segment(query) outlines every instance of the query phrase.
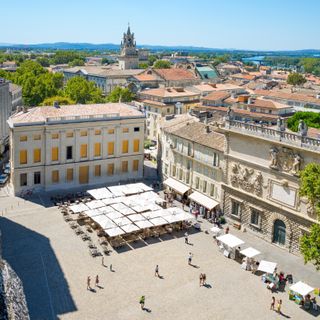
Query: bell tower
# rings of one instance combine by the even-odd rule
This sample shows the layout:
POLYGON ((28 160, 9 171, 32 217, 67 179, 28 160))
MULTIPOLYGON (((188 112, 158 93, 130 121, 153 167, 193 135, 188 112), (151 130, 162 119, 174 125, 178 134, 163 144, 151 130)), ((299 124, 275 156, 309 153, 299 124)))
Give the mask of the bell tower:
POLYGON ((130 26, 129 24, 128 27, 127 32, 123 34, 123 38, 121 42, 121 46, 119 60, 119 67, 121 70, 132 69, 136 69, 138 68, 139 60, 138 51, 136 47, 136 42, 134 37, 134 33, 131 33, 130 26))

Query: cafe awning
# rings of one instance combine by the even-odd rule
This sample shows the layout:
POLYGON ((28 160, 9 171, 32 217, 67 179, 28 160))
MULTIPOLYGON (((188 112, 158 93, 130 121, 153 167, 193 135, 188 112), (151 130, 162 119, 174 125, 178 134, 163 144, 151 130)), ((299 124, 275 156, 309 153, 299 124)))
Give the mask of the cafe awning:
POLYGON ((189 199, 197 203, 210 210, 211 210, 219 204, 218 202, 201 193, 197 191, 196 191, 189 195, 189 199))
POLYGON ((260 254, 261 252, 251 247, 245 249, 241 251, 240 252, 240 253, 249 258, 252 258, 260 254))
POLYGON ((217 240, 223 243, 229 247, 232 248, 242 245, 245 242, 243 241, 235 236, 234 236, 230 234, 224 234, 224 235, 217 237, 217 240))
POLYGON ((262 260, 259 265, 258 269, 256 270, 272 274, 276 268, 277 264, 277 263, 267 261, 263 260, 262 260))
POLYGON ((190 191, 190 187, 172 178, 168 178, 162 183, 165 185, 173 189, 180 194, 182 194, 182 195, 188 191, 189 189, 190 191))
POLYGON ((290 291, 291 290, 303 296, 305 296, 309 294, 314 291, 314 288, 311 287, 305 283, 301 281, 299 281, 290 287, 290 291))

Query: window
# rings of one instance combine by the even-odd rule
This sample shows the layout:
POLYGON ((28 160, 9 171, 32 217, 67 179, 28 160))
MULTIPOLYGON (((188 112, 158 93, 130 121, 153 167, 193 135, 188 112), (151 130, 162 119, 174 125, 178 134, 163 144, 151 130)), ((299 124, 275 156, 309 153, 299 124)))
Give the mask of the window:
POLYGON ((111 176, 114 174, 114 164, 112 163, 110 164, 108 164, 107 169, 107 173, 110 177, 111 176))
POLYGON ((179 172, 179 180, 182 180, 183 176, 183 171, 180 167, 179 172))
POLYGON ((189 184, 190 178, 190 174, 187 170, 187 172, 185 172, 185 181, 188 185, 189 184))
POLYGON ((101 130, 95 130, 94 134, 97 135, 101 135, 101 130))
POLYGON ((21 174, 20 175, 20 186, 27 186, 27 173, 23 173, 21 174))
POLYGON ((87 144, 81 144, 80 149, 80 158, 87 158, 87 144))
POLYGON ((167 112, 169 115, 170 111, 170 108, 167 108, 167 112))
POLYGON ((128 133, 129 132, 129 128, 123 128, 123 133, 128 133))
POLYGON ((37 148, 38 149, 34 149, 34 153, 33 155, 34 157, 33 162, 36 163, 41 162, 41 149, 37 148))
POLYGON ((252 209, 251 212, 251 217, 250 222, 251 224, 256 226, 260 226, 260 212, 258 210, 252 209))
POLYGON ((172 170, 172 176, 175 177, 176 175, 176 167, 177 166, 173 165, 172 170))
POLYGON ((94 156, 96 157, 100 157, 101 155, 101 143, 95 143, 94 146, 94 156))
POLYGON ((41 182, 41 173, 39 172, 34 172, 34 184, 37 185, 35 184, 40 184, 41 182))
POLYGON ((139 152, 139 142, 140 140, 139 139, 135 139, 134 142, 134 150, 132 151, 136 152, 139 152))
POLYGON ((213 197, 214 196, 214 192, 215 188, 214 184, 211 184, 210 187, 210 196, 213 197))
POLYGON ((114 155, 114 142, 109 142, 108 145, 108 155, 114 155))
POLYGON ((101 176, 101 165, 95 165, 95 176, 101 176))
POLYGON ((66 149, 66 159, 69 160, 73 159, 73 150, 72 146, 67 146, 66 149))
POLYGON ((59 183, 59 170, 53 170, 52 173, 52 183, 59 183))
POLYGON ((195 180, 195 188, 198 189, 199 189, 200 181, 199 177, 196 177, 195 180))
POLYGON ((73 136, 73 132, 67 132, 66 135, 67 138, 72 138, 73 136))
POLYGON ((27 150, 20 150, 20 164, 27 164, 27 150))
POLYGON ((53 133, 51 136, 52 139, 58 139, 59 138, 59 134, 57 133, 53 133))
POLYGON ((192 150, 191 145, 192 144, 188 143, 188 152, 187 150, 188 154, 187 152, 188 156, 190 156, 192 155, 192 150))
POLYGON ((138 171, 139 169, 139 160, 133 160, 133 171, 138 171))
POLYGON ((39 134, 35 135, 34 135, 33 139, 36 140, 41 140, 41 135, 39 134))
POLYGON ((139 132, 140 131, 140 127, 134 127, 134 132, 139 132))
POLYGON ((236 201, 234 201, 232 200, 231 214, 238 217, 240 216, 240 203, 236 201))
POLYGON ((58 152, 59 154, 59 148, 57 147, 52 147, 52 161, 58 161, 59 157, 58 152))
POLYGON ((219 166, 219 155, 217 153, 213 153, 213 166, 219 166))
POLYGON ((87 131, 80 131, 80 136, 87 136, 87 131))
POLYGON ((128 161, 122 161, 122 173, 127 173, 128 171, 128 161))
POLYGON ((66 173, 66 181, 68 182, 72 182, 73 180, 73 168, 67 168, 66 173))
POLYGON ((168 165, 166 164, 165 163, 164 170, 165 175, 169 174, 168 173, 168 165))
POLYGON ((207 191, 207 182, 205 179, 203 182, 202 188, 204 193, 208 192, 207 191))
POLYGON ((79 183, 82 184, 87 184, 89 181, 89 166, 82 166, 80 167, 79 168, 79 183))
POLYGON ((20 136, 20 141, 22 142, 27 141, 27 136, 20 136))
POLYGON ((108 132, 108 134, 114 134, 114 129, 109 129, 108 132))
POLYGON ((123 140, 122 143, 122 153, 128 153, 129 145, 129 144, 128 140, 123 140))

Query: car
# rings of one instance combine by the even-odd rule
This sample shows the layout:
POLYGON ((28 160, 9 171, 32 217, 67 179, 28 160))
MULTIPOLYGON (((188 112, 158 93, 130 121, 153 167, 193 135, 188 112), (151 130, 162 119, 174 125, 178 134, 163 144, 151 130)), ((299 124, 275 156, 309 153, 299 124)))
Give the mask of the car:
POLYGON ((8 179, 8 175, 6 174, 0 174, 0 185, 4 185, 7 181, 8 179))

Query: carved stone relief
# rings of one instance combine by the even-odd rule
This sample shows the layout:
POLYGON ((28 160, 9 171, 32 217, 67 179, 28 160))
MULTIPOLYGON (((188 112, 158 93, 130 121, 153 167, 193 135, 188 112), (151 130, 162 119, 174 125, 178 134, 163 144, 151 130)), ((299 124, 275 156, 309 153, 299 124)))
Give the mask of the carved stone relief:
POLYGON ((239 164, 235 163, 233 163, 231 169, 232 170, 231 181, 232 186, 243 189, 244 191, 248 192, 253 193, 258 196, 261 196, 262 194, 263 179, 262 175, 260 171, 257 172, 251 168, 248 168, 239 164))
POLYGON ((285 172, 290 173, 296 176, 299 176, 299 171, 301 170, 302 158, 298 153, 294 153, 294 151, 288 148, 282 147, 283 148, 271 147, 270 150, 270 162, 269 167, 273 169, 285 172))

